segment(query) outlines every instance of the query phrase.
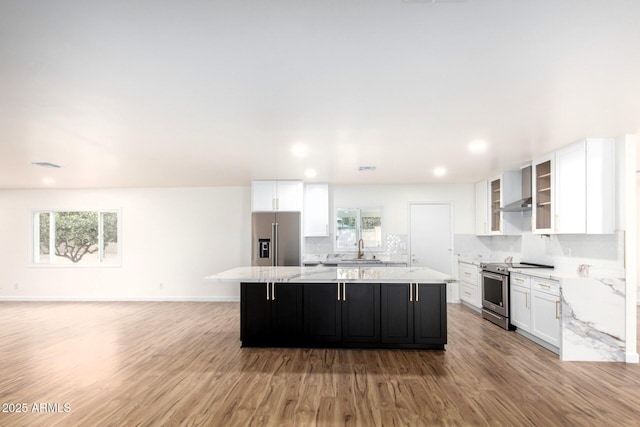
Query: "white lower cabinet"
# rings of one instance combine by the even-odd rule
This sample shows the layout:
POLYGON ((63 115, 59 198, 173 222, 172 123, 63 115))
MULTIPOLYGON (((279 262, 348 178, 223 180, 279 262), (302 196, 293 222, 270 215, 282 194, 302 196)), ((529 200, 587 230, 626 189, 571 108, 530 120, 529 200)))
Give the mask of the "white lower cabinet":
POLYGON ((557 282, 551 281, 545 281, 541 279, 532 280, 531 305, 531 334, 552 345, 558 347, 560 346, 560 309, 559 286, 557 282))
POLYGON ((459 262, 459 296, 461 300, 477 308, 481 308, 481 302, 480 273, 479 268, 475 265, 463 262, 459 262))
POLYGON ((511 324, 522 330, 529 332, 531 331, 531 300, 530 277, 518 274, 511 274, 510 297, 510 320, 511 324))
POLYGON ((556 348, 560 347, 560 311, 559 282, 552 280, 539 278, 511 272, 510 293, 510 322, 520 330, 526 332, 556 348))

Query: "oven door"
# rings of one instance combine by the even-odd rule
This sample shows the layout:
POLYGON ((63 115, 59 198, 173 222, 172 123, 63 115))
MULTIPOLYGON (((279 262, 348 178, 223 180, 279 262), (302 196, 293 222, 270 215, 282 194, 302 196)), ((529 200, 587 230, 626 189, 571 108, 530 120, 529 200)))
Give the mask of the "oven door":
POLYGON ((508 288, 509 276, 506 276, 484 271, 481 272, 482 282, 482 291, 483 299, 482 303, 483 307, 505 317, 509 317, 508 296, 508 288))

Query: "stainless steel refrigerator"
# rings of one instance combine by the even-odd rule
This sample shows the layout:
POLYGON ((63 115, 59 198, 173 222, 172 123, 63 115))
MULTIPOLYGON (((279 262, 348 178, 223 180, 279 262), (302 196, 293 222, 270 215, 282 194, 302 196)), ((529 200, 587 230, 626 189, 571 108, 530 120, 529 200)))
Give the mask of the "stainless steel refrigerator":
POLYGON ((299 266, 301 257, 301 214, 297 212, 253 212, 252 217, 252 266, 299 266))

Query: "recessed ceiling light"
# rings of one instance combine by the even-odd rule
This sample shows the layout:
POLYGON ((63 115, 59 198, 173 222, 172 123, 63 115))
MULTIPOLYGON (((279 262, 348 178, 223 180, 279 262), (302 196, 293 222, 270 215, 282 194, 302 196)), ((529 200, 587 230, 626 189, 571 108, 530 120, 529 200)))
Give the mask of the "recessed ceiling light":
POLYGON ((307 145, 302 143, 297 143, 293 145, 292 144, 291 151, 292 155, 296 157, 305 157, 309 154, 309 149, 307 145))
POLYGON ((470 142, 468 146, 468 150, 472 153, 476 154, 484 152, 487 148, 487 144, 485 141, 481 140, 475 140, 470 142))
POLYGON ((315 178, 317 175, 317 173, 315 169, 310 168, 305 170, 304 174, 306 178, 315 178))
POLYGON ((442 167, 438 167, 434 169, 433 172, 434 175, 439 177, 444 176, 447 172, 446 168, 442 167))
POLYGON ((48 168, 61 168, 61 166, 59 165, 48 162, 32 162, 32 165, 48 168))
POLYGON ((48 177, 46 177, 42 179, 42 182, 46 185, 52 185, 56 182, 54 178, 48 177))
POLYGON ((376 166, 360 166, 359 169, 359 171, 364 172, 371 172, 376 170, 376 166))

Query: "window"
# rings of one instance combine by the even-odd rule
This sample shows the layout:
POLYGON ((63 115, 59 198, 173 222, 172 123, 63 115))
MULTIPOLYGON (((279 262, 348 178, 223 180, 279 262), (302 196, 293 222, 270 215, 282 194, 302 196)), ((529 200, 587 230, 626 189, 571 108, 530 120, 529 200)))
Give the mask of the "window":
POLYGON ((338 208, 336 218, 336 242, 335 249, 339 251, 358 251, 358 240, 362 239, 365 248, 370 250, 383 249, 382 244, 382 208, 377 207, 373 208, 338 208))
POLYGON ((33 263, 39 265, 89 266, 102 265, 117 265, 120 261, 119 222, 119 213, 115 211, 37 211, 33 213, 33 263))

